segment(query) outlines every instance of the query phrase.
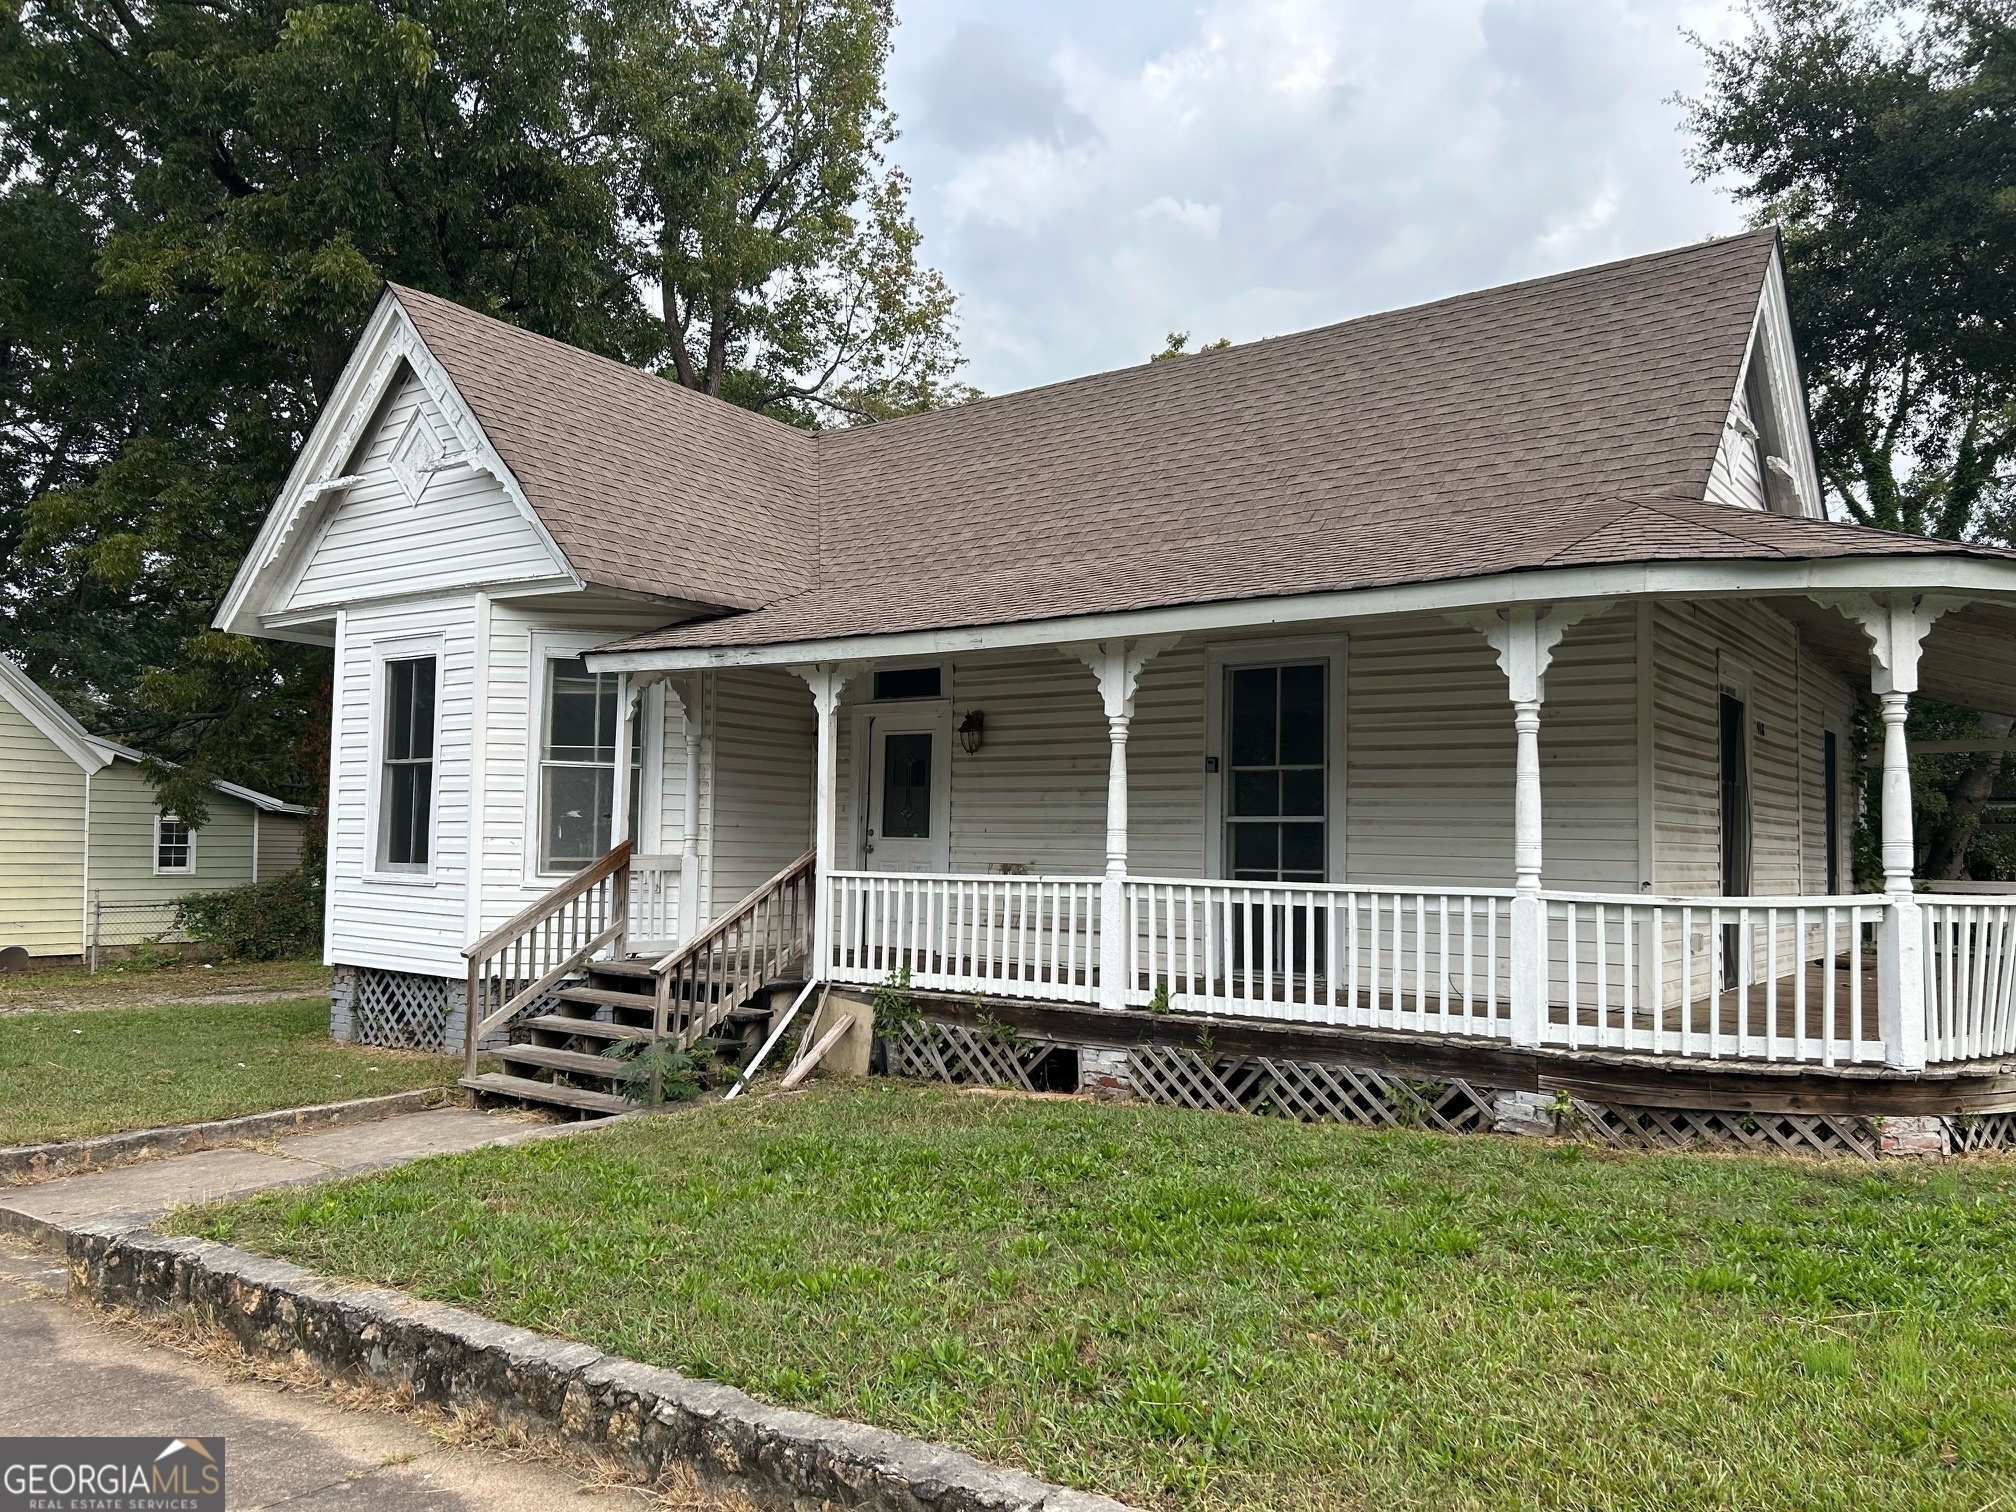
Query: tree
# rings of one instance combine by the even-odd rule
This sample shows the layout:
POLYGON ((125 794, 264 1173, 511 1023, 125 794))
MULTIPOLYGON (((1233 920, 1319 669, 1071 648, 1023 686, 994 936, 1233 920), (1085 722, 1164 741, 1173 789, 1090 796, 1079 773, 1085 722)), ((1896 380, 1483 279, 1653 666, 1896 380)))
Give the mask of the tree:
POLYGON ((880 91, 891 17, 877 5, 635 4, 597 11, 580 0, 342 0, 293 6, 282 0, 44 0, 0 9, 0 539, 10 567, 0 588, 0 643, 90 724, 166 758, 152 769, 164 803, 200 823, 212 776, 311 799, 321 782, 327 655, 314 649, 220 636, 207 625, 388 277, 598 352, 652 366, 728 399, 802 420, 873 418, 960 398, 950 290, 920 259, 902 178, 879 158, 892 130, 880 91), (639 287, 648 279, 667 291, 663 320, 639 287), (647 238, 630 212, 660 214, 647 238))
POLYGON ((891 0, 602 0, 585 21, 588 84, 583 115, 604 141, 631 235, 635 266, 661 298, 664 369, 683 385, 803 424, 863 421, 962 401, 974 392, 954 378, 962 362, 953 325, 954 298, 942 275, 921 262, 905 177, 882 158, 895 133, 882 85, 895 18, 891 0))
POLYGON ((1707 47, 1709 90, 1689 107, 1698 172, 1733 174, 1737 199, 1783 230, 1788 281, 1825 483, 1838 508, 1862 524, 1958 539, 2008 529, 2016 435, 2016 15, 1998 0, 1938 0, 1903 6, 1883 0, 1758 0, 1750 33, 1733 43, 1707 47))
MULTIPOLYGON (((1171 360, 1193 354, 1188 349, 1191 334, 1186 331, 1171 331, 1165 337, 1166 345, 1162 350, 1151 354, 1150 361, 1156 362, 1171 360)), ((1224 349, 1232 345, 1229 338, 1222 336, 1216 340, 1202 344, 1197 350, 1198 354, 1224 349)))
MULTIPOLYGON (((2003 0, 1757 0, 1748 34, 1726 45, 1706 47, 1708 91, 1688 107, 1698 172, 1732 174, 1736 198, 1782 231, 1790 302, 1813 413, 1816 448, 1830 503, 1847 518, 1880 528, 1959 539, 2016 538, 2016 15, 2003 0)), ((1981 817, 2005 762, 1994 755, 1920 761, 1918 814, 1931 876, 2016 868, 2016 848, 1981 836, 1981 817)), ((1913 735, 2007 735, 2009 720, 1925 705, 1913 712, 1913 735)))

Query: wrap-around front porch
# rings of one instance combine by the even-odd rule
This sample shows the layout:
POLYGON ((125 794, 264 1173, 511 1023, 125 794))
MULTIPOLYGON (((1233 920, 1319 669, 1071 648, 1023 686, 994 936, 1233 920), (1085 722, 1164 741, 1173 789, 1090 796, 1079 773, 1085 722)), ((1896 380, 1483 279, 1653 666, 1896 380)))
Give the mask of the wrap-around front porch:
MULTIPOLYGON (((1479 664, 1496 680, 1511 861, 1503 885, 1480 885, 1476 856, 1451 852, 1448 882, 1431 875, 1446 837, 1433 792, 1408 798, 1421 826, 1418 853, 1385 862, 1408 880, 1341 881, 1346 811, 1392 801, 1395 789, 1355 792, 1339 758, 1348 702, 1361 744, 1377 736, 1376 712, 1347 696, 1343 654, 1308 636, 1289 644, 1135 636, 1033 649, 1023 659, 1055 683, 1091 675, 1104 725, 1104 832, 1093 838, 1060 786, 1054 829, 1103 851, 1103 869, 965 868, 994 812, 974 797, 952 805, 946 771, 953 762, 1018 762, 1016 824, 1045 821, 1044 753, 1030 737, 1010 754, 988 746, 1005 724, 940 684, 951 662, 844 660, 791 666, 811 694, 812 856, 803 976, 846 986, 1365 1030, 1560 1051, 1902 1071, 2016 1055, 2016 898, 1922 891, 1914 881, 1905 714, 1934 616, 1907 600, 1813 605, 1789 629, 1788 694, 1775 688, 1768 647, 1711 647, 1694 717, 1665 688, 1682 681, 1678 605, 1598 602, 1411 618, 1393 625, 1394 644, 1467 643, 1476 655, 1447 687, 1400 672, 1386 696, 1428 708, 1477 698, 1479 664), (1197 668, 1181 695, 1164 688, 1162 715, 1185 701, 1207 736, 1200 783, 1208 876, 1170 875, 1169 848, 1151 837, 1151 866, 1137 867, 1130 767, 1175 770, 1165 751, 1141 749, 1142 709, 1159 667, 1188 655, 1197 668), (1610 810, 1576 761, 1607 721, 1633 743, 1650 790, 1690 763, 1707 794, 1687 820, 1610 810), (1874 691, 1882 728, 1882 892, 1845 892, 1856 795, 1847 731, 1855 682, 1874 691), (1631 827, 1647 865, 1636 889, 1544 885, 1549 873, 1598 874, 1607 832, 1631 827), (1791 744, 1800 813, 1791 829, 1766 815, 1776 745, 1791 744), (1559 707, 1578 744, 1549 766, 1563 785, 1542 784, 1541 725, 1559 707), (1587 671, 1608 654, 1625 672, 1608 681, 1587 671), (1563 836, 1564 864, 1542 850, 1548 836, 1563 836)), ((697 823, 688 822, 684 854, 636 855, 626 889, 632 939, 677 943, 693 907, 697 823)), ((623 671, 626 718, 643 683, 665 679, 676 689, 693 761, 704 703, 693 674, 623 671)), ((1439 749, 1429 715, 1387 767, 1419 764, 1430 787, 1439 749)), ((1377 636, 1360 626, 1350 678, 1372 686, 1381 675, 1377 636)), ((1784 599, 1740 606, 1786 630, 1784 599)), ((1156 824, 1170 811, 1165 780, 1154 794, 1156 824)), ((1083 794, 1083 747, 1071 765, 1083 794)))

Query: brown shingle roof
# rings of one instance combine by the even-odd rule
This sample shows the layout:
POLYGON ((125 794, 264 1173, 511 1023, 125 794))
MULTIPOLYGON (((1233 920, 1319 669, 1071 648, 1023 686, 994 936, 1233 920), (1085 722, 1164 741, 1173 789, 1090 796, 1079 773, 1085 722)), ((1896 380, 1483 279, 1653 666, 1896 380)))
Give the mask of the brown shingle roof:
POLYGON ((811 435, 622 364, 486 317, 438 297, 394 285, 393 292, 578 573, 591 583, 734 609, 752 609, 803 589, 811 582, 815 462, 811 435))
MULTIPOLYGON (((435 300, 432 321, 460 342, 449 370, 482 369, 471 396, 509 464, 537 473, 536 508, 566 508, 574 539, 623 538, 625 582, 753 611, 674 626, 623 642, 624 648, 756 644, 985 624, 1457 578, 1552 566, 1690 559, 1783 559, 1973 549, 1703 503, 1775 243, 1769 231, 1725 239, 1174 361, 1150 364, 862 428, 807 436, 519 331, 498 338, 525 368, 501 374, 477 333, 500 328, 435 300), (735 597, 688 588, 717 578, 735 597)), ((606 570, 576 559, 591 581, 606 570)))

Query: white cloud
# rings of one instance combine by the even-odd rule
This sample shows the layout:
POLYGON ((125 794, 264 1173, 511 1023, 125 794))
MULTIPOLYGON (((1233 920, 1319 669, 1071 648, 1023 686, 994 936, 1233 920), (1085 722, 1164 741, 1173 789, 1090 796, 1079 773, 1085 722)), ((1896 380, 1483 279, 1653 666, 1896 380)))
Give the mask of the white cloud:
POLYGON ((1668 0, 1210 0, 1188 15, 1148 4, 1051 9, 1032 0, 947 0, 906 10, 893 87, 910 130, 895 153, 916 175, 928 252, 960 289, 973 378, 991 392, 1145 359, 1171 328, 1240 340, 1694 239, 1738 224, 1726 199, 1689 181, 1673 95, 1697 88, 1700 66, 1679 28, 1727 31, 1726 12, 1668 0))

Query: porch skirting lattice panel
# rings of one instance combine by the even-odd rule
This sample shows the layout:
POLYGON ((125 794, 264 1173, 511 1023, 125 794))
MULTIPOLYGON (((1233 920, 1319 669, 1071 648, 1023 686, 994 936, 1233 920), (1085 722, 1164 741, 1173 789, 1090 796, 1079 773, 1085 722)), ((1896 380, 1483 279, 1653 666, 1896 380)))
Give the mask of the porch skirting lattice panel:
POLYGON ((335 968, 332 990, 332 1035, 338 1039, 389 1048, 438 1051, 460 1044, 466 988, 462 981, 431 975, 340 965, 335 968))
POLYGON ((1080 1046, 991 1024, 974 1025, 925 1020, 906 1023, 888 1045, 891 1074, 949 1083, 1037 1091, 1058 1087, 1045 1064, 1053 1055, 1076 1054, 1081 1087, 1194 1110, 1462 1134, 1499 1132, 1549 1135, 1627 1150, 1707 1149, 1872 1160, 1887 1154, 1936 1155, 2016 1148, 2016 1113, 1901 1118, 1818 1113, 1756 1112, 1628 1104, 1491 1087, 1463 1079, 1412 1076, 1365 1066, 1246 1054, 1208 1054, 1183 1046, 1141 1043, 1124 1050, 1080 1046))

